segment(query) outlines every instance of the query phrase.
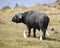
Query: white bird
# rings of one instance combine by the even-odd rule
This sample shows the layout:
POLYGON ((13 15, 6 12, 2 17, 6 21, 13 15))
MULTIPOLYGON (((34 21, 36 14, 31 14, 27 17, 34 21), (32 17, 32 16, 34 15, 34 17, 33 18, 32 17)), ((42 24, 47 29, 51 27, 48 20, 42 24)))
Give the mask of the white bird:
POLYGON ((24 31, 23 35, 25 39, 26 38, 27 38, 25 30, 24 31))
POLYGON ((54 28, 50 26, 48 26, 47 30, 54 31, 54 28))
POLYGON ((40 41, 42 41, 42 36, 40 36, 40 41))
MULTIPOLYGON (((42 38, 42 33, 40 33, 40 41, 44 40, 42 38)), ((48 32, 45 33, 47 34, 45 35, 50 36, 48 32)))

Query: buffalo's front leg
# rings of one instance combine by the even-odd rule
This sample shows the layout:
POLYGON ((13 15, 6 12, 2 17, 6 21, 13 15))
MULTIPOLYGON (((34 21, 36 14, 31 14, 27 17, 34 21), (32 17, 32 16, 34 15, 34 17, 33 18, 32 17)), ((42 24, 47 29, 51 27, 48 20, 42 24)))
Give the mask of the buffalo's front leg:
POLYGON ((27 26, 28 30, 28 37, 30 37, 31 31, 31 29, 29 25, 27 26))
POLYGON ((33 29, 34 37, 36 37, 36 29, 35 28, 33 29))

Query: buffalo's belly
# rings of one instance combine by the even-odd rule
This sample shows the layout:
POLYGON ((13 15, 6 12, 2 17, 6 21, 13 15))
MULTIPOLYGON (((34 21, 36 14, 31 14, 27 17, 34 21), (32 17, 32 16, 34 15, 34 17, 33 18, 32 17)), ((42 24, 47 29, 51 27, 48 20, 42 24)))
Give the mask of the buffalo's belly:
POLYGON ((33 23, 35 24, 30 24, 31 28, 34 28, 40 30, 40 28, 39 24, 33 23))

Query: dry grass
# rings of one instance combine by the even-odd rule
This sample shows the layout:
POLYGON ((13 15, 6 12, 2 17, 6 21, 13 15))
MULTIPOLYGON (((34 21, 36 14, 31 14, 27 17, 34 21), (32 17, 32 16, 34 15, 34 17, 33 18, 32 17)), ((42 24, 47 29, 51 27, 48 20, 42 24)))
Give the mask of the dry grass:
MULTIPOLYGON (((25 8, 25 9, 23 8, 21 9, 21 8, 18 8, 18 9, 9 9, 10 10, 0 11, 0 48, 60 48, 60 10, 57 9, 51 9, 51 8, 49 10, 46 10, 45 9, 43 10, 38 7, 34 7, 34 8, 28 8, 28 9, 25 8), (28 33, 27 30, 26 26, 24 24, 16 24, 16 23, 11 22, 12 17, 15 15, 17 12, 24 12, 29 10, 35 10, 41 12, 47 13, 50 18, 50 23, 49 24, 51 26, 54 27, 54 28, 57 31, 57 33, 54 31, 53 33, 52 31, 48 31, 50 33, 50 37, 47 36, 46 35, 47 39, 43 41, 41 41, 39 40, 39 36, 40 36, 41 31, 40 32, 37 30, 37 37, 35 38, 32 36, 33 35, 33 31, 32 34, 30 38, 27 38, 25 39, 25 38, 23 38, 23 30, 26 30, 26 34, 28 33), (24 9, 24 10, 23 9, 24 9), (41 10, 41 11, 40 11, 41 10)), ((47 9, 48 7, 45 8, 47 9)))

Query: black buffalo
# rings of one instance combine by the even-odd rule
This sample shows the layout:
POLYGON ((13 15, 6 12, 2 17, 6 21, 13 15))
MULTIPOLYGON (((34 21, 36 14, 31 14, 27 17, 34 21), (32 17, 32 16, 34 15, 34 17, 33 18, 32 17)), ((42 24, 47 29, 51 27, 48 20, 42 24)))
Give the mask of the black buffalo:
POLYGON ((44 13, 42 13, 34 11, 27 11, 23 13, 19 13, 15 15, 12 19, 12 22, 21 23, 23 23, 27 25, 28 31, 28 37, 29 37, 31 32, 31 28, 33 28, 34 36, 35 38, 36 36, 36 30, 37 28, 40 32, 40 28, 42 30, 43 34, 42 38, 45 39, 46 30, 48 26, 50 18, 49 20, 49 17, 44 13))

